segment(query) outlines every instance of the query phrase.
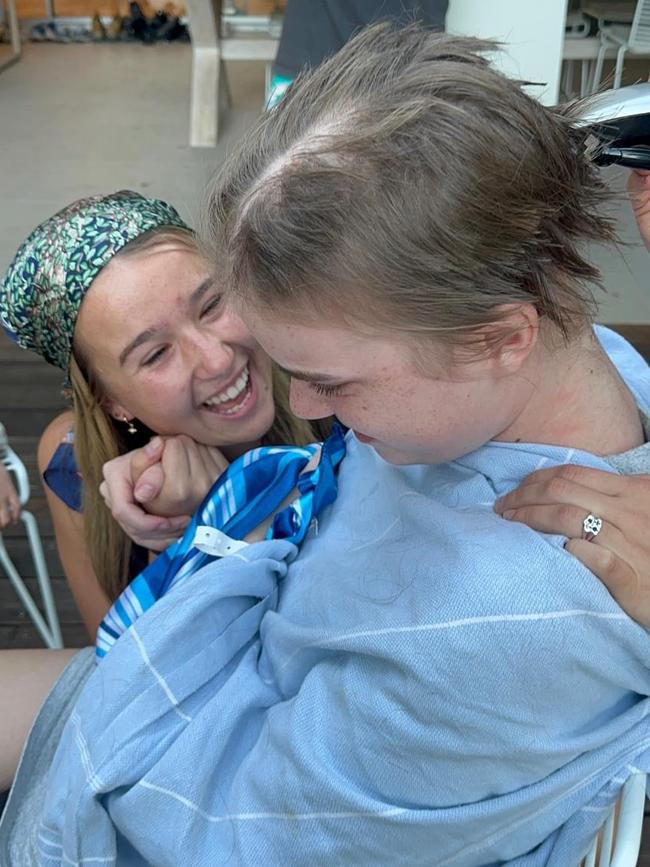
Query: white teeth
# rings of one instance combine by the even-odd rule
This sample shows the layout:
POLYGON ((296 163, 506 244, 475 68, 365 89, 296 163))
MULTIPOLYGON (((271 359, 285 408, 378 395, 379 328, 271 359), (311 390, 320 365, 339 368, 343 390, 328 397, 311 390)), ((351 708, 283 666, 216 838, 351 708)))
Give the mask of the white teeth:
MULTIPOLYGON (((211 407, 217 406, 227 401, 233 400, 243 393, 248 384, 249 378, 249 371, 247 366, 236 382, 225 391, 214 397, 204 401, 204 405, 211 407)), ((233 408, 229 411, 233 411, 237 408, 233 408)))

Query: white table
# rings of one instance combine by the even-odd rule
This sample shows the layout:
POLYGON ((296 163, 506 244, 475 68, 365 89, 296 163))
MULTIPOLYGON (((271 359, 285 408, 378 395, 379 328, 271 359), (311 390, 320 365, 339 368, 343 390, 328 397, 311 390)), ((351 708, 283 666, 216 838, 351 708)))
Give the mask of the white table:
POLYGON ((187 6, 192 47, 192 71, 190 125, 190 145, 194 147, 213 147, 217 143, 219 131, 219 116, 224 103, 229 101, 228 91, 223 68, 223 61, 261 61, 266 63, 267 87, 272 63, 276 56, 279 40, 263 34, 244 36, 234 35, 221 36, 221 0, 187 0, 187 6))

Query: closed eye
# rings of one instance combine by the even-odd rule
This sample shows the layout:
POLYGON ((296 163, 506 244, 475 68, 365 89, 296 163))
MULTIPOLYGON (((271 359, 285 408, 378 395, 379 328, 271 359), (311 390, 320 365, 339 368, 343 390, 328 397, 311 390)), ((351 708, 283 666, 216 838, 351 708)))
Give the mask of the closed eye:
POLYGON ((221 301, 221 295, 215 295, 209 300, 203 308, 201 312, 201 318, 213 312, 218 308, 221 301))
POLYGON ((340 384, 333 385, 315 382, 310 382, 308 386, 321 396, 332 396, 340 394, 343 386, 340 384))
POLYGON ((155 351, 149 356, 145 358, 142 362, 142 366, 148 367, 153 365, 157 361, 166 353, 167 347, 161 347, 155 351))

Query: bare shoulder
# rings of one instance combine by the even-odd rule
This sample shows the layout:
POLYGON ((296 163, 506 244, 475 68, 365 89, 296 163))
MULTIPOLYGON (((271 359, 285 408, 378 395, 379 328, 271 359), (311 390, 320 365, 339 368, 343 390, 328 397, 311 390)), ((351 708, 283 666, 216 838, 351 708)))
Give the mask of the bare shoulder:
POLYGON ((48 466, 56 449, 73 427, 73 412, 68 410, 55 417, 48 425, 43 432, 40 438, 38 447, 37 456, 39 470, 42 474, 48 466))

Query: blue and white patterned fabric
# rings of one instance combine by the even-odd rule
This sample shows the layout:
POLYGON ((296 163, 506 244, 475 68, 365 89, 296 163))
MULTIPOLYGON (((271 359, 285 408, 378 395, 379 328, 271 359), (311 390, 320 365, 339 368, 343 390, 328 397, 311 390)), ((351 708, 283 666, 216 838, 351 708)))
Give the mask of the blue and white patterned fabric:
MULTIPOLYGON (((299 867, 354 865, 573 867, 633 768, 650 771, 650 637, 625 615, 593 575, 563 550, 563 540, 499 518, 493 511, 493 501, 534 469, 567 461, 607 469, 603 459, 564 448, 522 443, 491 443, 458 460, 439 466, 392 467, 348 434, 346 456, 339 469, 337 501, 313 523, 300 549, 285 539, 266 540, 209 563, 173 587, 124 634, 92 674, 67 725, 53 764, 39 837, 41 867, 60 865, 299 867)), ((650 377, 646 365, 623 340, 603 331, 600 337, 646 413, 650 408, 650 377)))
MULTIPOLYGON (((99 627, 96 642, 98 659, 104 657, 120 636, 146 611, 181 581, 221 555, 229 540, 240 540, 266 520, 297 487, 298 497, 274 516, 266 535, 267 539, 284 539, 298 545, 302 542, 313 519, 336 498, 336 481, 335 472, 345 453, 343 430, 335 424, 332 433, 322 445, 260 447, 247 453, 232 463, 211 488, 180 540, 165 551, 128 585, 113 605, 99 627), (308 472, 303 471, 320 450, 318 465, 308 472), (215 543, 210 530, 221 531, 215 543)), ((240 551, 241 546, 229 546, 240 551)))

